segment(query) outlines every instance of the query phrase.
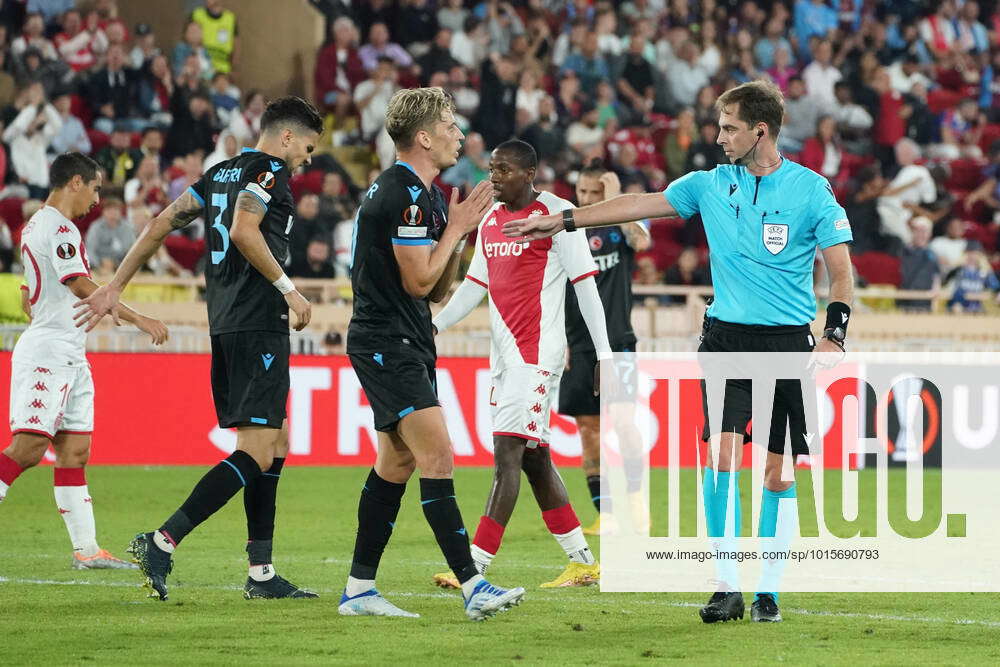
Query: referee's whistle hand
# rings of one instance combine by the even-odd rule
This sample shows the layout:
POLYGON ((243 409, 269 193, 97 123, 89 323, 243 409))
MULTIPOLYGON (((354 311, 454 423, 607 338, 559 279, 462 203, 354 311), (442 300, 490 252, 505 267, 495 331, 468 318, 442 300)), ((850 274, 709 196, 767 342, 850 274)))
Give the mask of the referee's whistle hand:
POLYGON ((293 326, 294 330, 299 331, 303 330, 309 323, 311 318, 311 303, 295 289, 284 296, 290 310, 294 312, 296 320, 293 326))
POLYGON ((458 187, 452 190, 448 213, 449 227, 454 227, 464 236, 476 229, 484 216, 493 203, 492 186, 489 181, 481 181, 473 189, 463 202, 458 201, 458 187))
POLYGON ((824 370, 832 368, 838 365, 843 359, 845 355, 844 351, 832 341, 825 339, 821 339, 816 345, 812 353, 808 366, 814 370, 824 370))
POLYGON ((510 221, 504 224, 502 230, 505 236, 517 239, 526 243, 531 240, 542 239, 553 236, 564 229, 561 214, 553 214, 510 221))

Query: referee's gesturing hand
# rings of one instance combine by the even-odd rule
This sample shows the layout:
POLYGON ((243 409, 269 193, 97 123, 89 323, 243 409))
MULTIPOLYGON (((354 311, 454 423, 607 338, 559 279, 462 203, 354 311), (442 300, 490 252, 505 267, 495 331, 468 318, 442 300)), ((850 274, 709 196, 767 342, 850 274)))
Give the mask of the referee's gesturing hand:
POLYGON ((846 354, 844 348, 831 340, 823 337, 816 345, 811 355, 809 363, 810 368, 822 370, 833 368, 841 362, 846 354))

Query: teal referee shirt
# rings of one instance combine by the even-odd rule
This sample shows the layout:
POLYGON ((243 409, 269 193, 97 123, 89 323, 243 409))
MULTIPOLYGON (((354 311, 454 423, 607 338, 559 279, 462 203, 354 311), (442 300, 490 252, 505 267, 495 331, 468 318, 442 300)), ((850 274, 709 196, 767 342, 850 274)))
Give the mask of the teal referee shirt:
POLYGON ((827 180, 815 172, 785 158, 777 170, 766 176, 755 176, 742 166, 720 165, 709 171, 691 172, 670 184, 662 194, 683 219, 700 212, 708 241, 715 299, 707 311, 708 316, 731 323, 751 325, 804 325, 815 320, 817 306, 813 289, 813 267, 816 247, 824 248, 854 240, 846 213, 836 200, 827 180))

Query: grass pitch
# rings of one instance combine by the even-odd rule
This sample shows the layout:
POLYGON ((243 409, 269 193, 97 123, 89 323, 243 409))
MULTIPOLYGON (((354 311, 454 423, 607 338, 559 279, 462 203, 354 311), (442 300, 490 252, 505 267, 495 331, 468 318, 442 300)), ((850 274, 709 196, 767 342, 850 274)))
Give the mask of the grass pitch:
MULTIPOLYGON (((50 470, 30 470, 21 477, 0 509, 0 664, 381 664, 476 663, 633 665, 670 660, 701 663, 734 662, 981 664, 1000 662, 1000 594, 782 594, 783 624, 740 622, 704 626, 696 614, 706 595, 602 594, 597 588, 540 590, 536 587, 561 572, 565 558, 541 521, 527 483, 489 578, 502 586, 523 585, 528 591, 523 605, 480 625, 465 619, 459 594, 431 587, 430 575, 446 567, 419 508, 417 484, 411 484, 380 572, 379 589, 402 608, 422 614, 420 619, 339 617, 336 608, 352 555, 358 491, 368 471, 360 468, 300 468, 286 467, 280 489, 274 560, 280 574, 321 594, 320 600, 244 601, 240 592, 246 577, 244 508, 239 497, 187 538, 177 552, 168 603, 146 598, 136 571, 71 571, 69 541, 52 499, 50 470)), ((88 471, 101 545, 120 556, 135 532, 153 529, 178 506, 205 469, 94 467, 88 471)), ((459 469, 455 482, 467 527, 473 533, 492 477, 490 469, 459 469)), ((594 516, 580 471, 564 470, 575 507, 586 525, 594 516)))

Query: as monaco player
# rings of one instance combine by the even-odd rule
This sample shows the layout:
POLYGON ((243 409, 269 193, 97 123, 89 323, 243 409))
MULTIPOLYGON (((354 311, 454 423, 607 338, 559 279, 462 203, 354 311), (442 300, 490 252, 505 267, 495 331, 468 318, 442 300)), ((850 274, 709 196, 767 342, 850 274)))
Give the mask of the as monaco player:
MULTIPOLYGON (((136 569, 135 565, 117 558, 98 546, 92 503, 85 476, 85 466, 89 458, 93 420, 94 387, 85 353, 86 332, 75 326, 73 303, 95 291, 81 236, 72 219, 84 215, 99 202, 102 177, 97 163, 79 152, 57 156, 50 169, 51 192, 45 204, 24 227, 21 249, 31 321, 15 346, 12 357, 10 408, 11 443, 0 455, 0 502, 4 499, 16 478, 26 469, 38 464, 51 443, 56 455, 54 474, 56 504, 67 528, 73 547, 72 567, 79 569, 136 569)), ((123 307, 121 317, 152 337, 154 344, 162 344, 169 334, 163 323, 123 307)))
MULTIPOLYGON (((494 482, 473 542, 472 553, 479 571, 484 573, 496 555, 519 493, 522 469, 526 474, 547 526, 571 561, 560 576, 541 587, 583 586, 598 583, 600 572, 549 452, 549 416, 566 353, 564 308, 567 280, 572 283, 599 360, 613 358, 607 335, 604 311, 593 276, 598 273, 584 234, 563 233, 539 243, 522 245, 503 236, 501 229, 506 221, 536 215, 546 215, 572 208, 572 204, 547 192, 538 192, 532 187, 538 162, 534 149, 523 141, 511 140, 498 145, 490 159, 490 177, 497 203, 488 211, 479 228, 474 257, 465 280, 433 322, 439 333, 467 316, 488 291, 491 317, 491 366, 493 385, 491 392, 495 467, 494 482)), ((456 587, 452 573, 435 574, 435 583, 444 587, 456 587)))

